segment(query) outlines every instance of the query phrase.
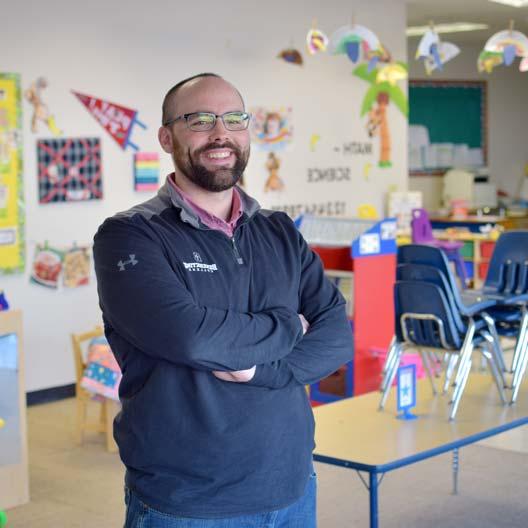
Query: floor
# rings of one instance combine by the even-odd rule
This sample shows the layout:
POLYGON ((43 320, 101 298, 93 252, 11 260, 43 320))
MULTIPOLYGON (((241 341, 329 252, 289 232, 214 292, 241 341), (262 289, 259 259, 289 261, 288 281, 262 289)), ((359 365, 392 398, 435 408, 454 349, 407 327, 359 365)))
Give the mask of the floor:
MULTIPOLYGON (((380 518, 383 528, 420 527, 424 526, 468 528, 504 526, 510 528, 528 526, 528 507, 525 490, 528 471, 528 428, 524 427, 476 446, 465 447, 460 453, 461 472, 458 497, 451 494, 451 455, 444 455, 388 474, 380 489, 380 518)), ((120 528, 123 524, 124 508, 122 494, 123 468, 117 455, 105 452, 103 435, 89 435, 82 447, 76 446, 73 439, 74 400, 69 400, 32 407, 28 410, 31 503, 8 511, 8 528, 120 528)), ((316 463, 318 478, 318 528, 368 527, 368 495, 354 471, 316 463)))

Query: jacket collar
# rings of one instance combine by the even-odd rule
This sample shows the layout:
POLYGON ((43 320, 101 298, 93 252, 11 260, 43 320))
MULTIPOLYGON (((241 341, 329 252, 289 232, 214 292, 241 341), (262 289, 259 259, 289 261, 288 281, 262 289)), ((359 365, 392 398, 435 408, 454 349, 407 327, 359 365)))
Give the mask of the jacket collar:
MULTIPOLYGON (((159 198, 163 200, 170 200, 173 206, 180 210, 180 217, 182 221, 187 223, 198 229, 203 229, 204 227, 195 211, 185 202, 168 181, 169 175, 163 186, 159 189, 158 194, 159 198)), ((239 187, 237 189, 241 199, 244 213, 242 218, 250 219, 260 208, 260 204, 254 199, 247 194, 239 187)))

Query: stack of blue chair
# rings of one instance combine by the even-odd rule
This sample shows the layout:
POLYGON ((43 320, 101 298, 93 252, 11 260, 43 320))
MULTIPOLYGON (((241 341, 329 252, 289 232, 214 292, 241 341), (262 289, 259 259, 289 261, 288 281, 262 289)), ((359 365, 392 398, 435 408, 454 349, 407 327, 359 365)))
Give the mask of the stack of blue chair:
POLYGON ((487 359, 501 398, 504 403, 505 372, 512 372, 512 404, 516 399, 528 362, 528 231, 511 231, 502 235, 496 244, 485 283, 481 290, 460 292, 446 258, 442 251, 434 247, 414 244, 400 247, 398 253, 397 281, 395 289, 396 332, 388 353, 383 372, 381 409, 385 403, 404 351, 409 348, 418 349, 435 394, 434 371, 438 364, 438 353, 442 352, 446 360, 444 392, 448 390, 455 371, 450 419, 454 419, 471 367, 471 357, 474 349, 480 349, 487 359), (506 368, 498 336, 513 336, 517 338, 511 369, 506 368))

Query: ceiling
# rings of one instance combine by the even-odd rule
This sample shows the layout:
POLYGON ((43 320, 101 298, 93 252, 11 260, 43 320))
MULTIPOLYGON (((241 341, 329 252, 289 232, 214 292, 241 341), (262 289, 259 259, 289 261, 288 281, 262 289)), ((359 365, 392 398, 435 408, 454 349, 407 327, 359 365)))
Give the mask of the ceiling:
MULTIPOLYGON (((488 29, 462 33, 442 34, 441 39, 448 38, 450 42, 483 46, 485 42, 493 33, 509 27, 510 20, 514 20, 514 28, 528 34, 528 7, 516 8, 484 0, 408 0, 407 5, 407 26, 417 26, 428 25, 431 20, 436 24, 442 23, 463 22, 483 23, 489 25, 488 29)), ((410 37, 411 41, 420 37, 410 37)))

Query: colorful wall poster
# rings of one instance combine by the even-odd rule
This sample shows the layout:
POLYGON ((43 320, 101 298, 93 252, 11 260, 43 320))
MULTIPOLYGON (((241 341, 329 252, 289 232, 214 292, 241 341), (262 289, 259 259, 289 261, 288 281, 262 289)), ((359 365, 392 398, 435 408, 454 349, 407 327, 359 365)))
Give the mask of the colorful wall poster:
POLYGON ((251 141, 255 149, 259 151, 280 151, 286 149, 292 142, 293 137, 292 110, 290 107, 281 107, 273 108, 255 107, 250 110, 252 117, 250 128, 251 141))
POLYGON ((134 155, 134 191, 154 191, 158 189, 159 185, 160 166, 159 155, 158 153, 148 152, 139 152, 134 155))
POLYGON ((63 265, 63 283, 65 288, 75 288, 89 284, 90 272, 90 252, 88 247, 73 247, 64 254, 63 265))
POLYGON ((101 151, 99 138, 60 138, 39 140, 37 144, 38 176, 39 182, 39 203, 45 203, 103 199, 102 181, 101 151))
POLYGON ((22 150, 21 117, 22 109, 20 79, 18 74, 0 73, 0 274, 23 272, 25 263, 24 224, 25 226, 22 168, 23 159, 22 150))
POLYGON ((130 146, 133 150, 138 150, 138 146, 129 141, 132 129, 135 124, 145 129, 147 127, 137 119, 138 111, 98 98, 73 91, 74 94, 90 113, 118 144, 123 150, 130 146))

